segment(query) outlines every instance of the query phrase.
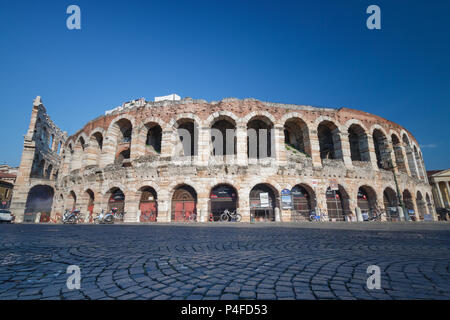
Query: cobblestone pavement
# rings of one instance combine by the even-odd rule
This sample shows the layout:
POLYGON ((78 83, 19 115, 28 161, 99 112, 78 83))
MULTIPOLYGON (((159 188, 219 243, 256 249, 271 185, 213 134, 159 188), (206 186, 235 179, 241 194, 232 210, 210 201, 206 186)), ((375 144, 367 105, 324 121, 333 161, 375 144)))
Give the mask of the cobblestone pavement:
POLYGON ((0 225, 0 299, 383 299, 450 299, 450 223, 406 223, 388 224, 366 223, 327 223, 238 225, 232 223, 228 225, 80 225, 0 225), (381 289, 370 290, 366 288, 367 267, 374 264, 382 268, 381 289), (68 265, 80 265, 82 278, 80 290, 69 290, 66 286, 68 265))

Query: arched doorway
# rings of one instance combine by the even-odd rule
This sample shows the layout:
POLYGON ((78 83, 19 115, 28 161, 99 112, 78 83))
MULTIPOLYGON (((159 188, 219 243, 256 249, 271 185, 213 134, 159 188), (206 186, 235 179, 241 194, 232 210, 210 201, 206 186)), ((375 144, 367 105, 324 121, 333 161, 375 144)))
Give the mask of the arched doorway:
POLYGON ((197 194, 195 190, 191 186, 185 185, 181 185, 175 189, 174 193, 172 197, 171 212, 171 221, 179 222, 192 221, 196 215, 197 194))
POLYGON ((415 220, 415 215, 414 204, 412 196, 409 190, 405 189, 403 193, 403 199, 407 212, 404 214, 409 217, 408 220, 415 220))
POLYGON ((28 193, 25 210, 24 218, 24 222, 35 222, 37 212, 41 214, 39 222, 46 222, 50 221, 50 216, 53 202, 54 190, 52 187, 45 185, 37 185, 30 189, 28 193))
POLYGON ((87 206, 88 222, 93 222, 94 205, 95 197, 93 192, 91 189, 87 189, 85 193, 85 196, 87 200, 87 206))
POLYGON ((428 193, 426 195, 426 200, 428 212, 429 216, 430 214, 430 219, 432 219, 433 215, 433 206, 431 202, 431 199, 428 193))
POLYGON ((109 213, 113 208, 117 208, 117 212, 120 213, 124 213, 125 200, 125 196, 121 189, 117 188, 111 188, 109 192, 108 205, 107 209, 109 213))
POLYGON ((275 221, 275 208, 279 207, 278 193, 273 187, 267 184, 259 184, 254 186, 250 192, 250 216, 251 220, 258 221, 275 221))
POLYGON ((364 220, 366 220, 375 216, 376 210, 377 209, 376 202, 376 196, 375 192, 371 187, 367 186, 363 186, 359 188, 357 195, 357 205, 360 209, 364 220))
POLYGON ((370 161, 369 149, 368 144, 367 136, 364 130, 361 126, 356 124, 352 124, 348 130, 348 137, 350 146, 351 160, 354 161, 370 161))
POLYGON ((157 206, 157 194, 155 190, 151 187, 146 186, 140 189, 141 193, 140 201, 139 205, 140 215, 140 222, 156 222, 157 220, 158 209, 157 206))
POLYGON ((349 196, 345 190, 342 186, 338 185, 338 189, 333 189, 330 187, 327 188, 326 194, 326 198, 328 217, 329 221, 344 221, 348 220, 346 217, 351 215, 351 212, 349 208, 349 196))
POLYGON ((291 217, 291 221, 308 221, 311 214, 311 210, 316 208, 316 201, 314 195, 314 193, 310 187, 302 184, 297 184, 299 185, 294 186, 291 191, 293 206, 291 217))
POLYGON ((392 188, 388 187, 383 191, 383 202, 385 209, 386 213, 386 217, 388 221, 400 221, 399 213, 397 208, 398 206, 398 201, 396 193, 392 188))
POLYGON ((220 215, 227 209, 232 212, 237 210, 238 198, 237 192, 235 188, 229 185, 225 184, 220 184, 213 188, 210 193, 210 210, 211 216, 210 214, 209 220, 216 221, 220 220, 220 215))

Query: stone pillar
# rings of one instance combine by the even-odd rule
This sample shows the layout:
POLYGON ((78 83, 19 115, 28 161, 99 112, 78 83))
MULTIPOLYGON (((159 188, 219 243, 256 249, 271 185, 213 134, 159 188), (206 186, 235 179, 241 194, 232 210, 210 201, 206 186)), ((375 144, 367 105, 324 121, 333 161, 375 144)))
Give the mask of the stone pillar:
POLYGON ((173 131, 171 130, 164 130, 164 128, 162 133, 161 150, 161 157, 171 157, 175 146, 175 135, 173 131))
POLYGON ((358 222, 362 222, 363 221, 362 212, 361 214, 361 209, 358 207, 355 208, 355 209, 357 220, 358 222))
POLYGON ((378 171, 379 169, 378 167, 374 144, 373 137, 371 134, 366 134, 367 138, 368 146, 368 151, 372 168, 374 171, 378 171))
POLYGON ((135 126, 132 131, 132 138, 130 148, 130 161, 134 160, 144 155, 145 155, 145 147, 146 139, 147 127, 143 126, 139 128, 135 126))
POLYGON ((103 144, 103 150, 102 157, 100 163, 101 163, 101 167, 105 167, 106 165, 114 163, 116 149, 115 138, 114 141, 109 137, 107 135, 104 139, 103 144))
POLYGON ((320 145, 317 133, 317 130, 310 130, 308 134, 310 143, 311 151, 311 155, 313 166, 313 167, 317 168, 321 168, 322 166, 322 161, 320 155, 320 145))
POLYGON ((281 215, 280 210, 277 206, 275 209, 275 221, 277 222, 281 222, 281 215))
POLYGON ((248 193, 244 188, 245 194, 244 192, 240 194, 238 201, 239 201, 239 208, 238 212, 241 214, 242 218, 241 222, 250 222, 250 210, 248 193))
POLYGON ((285 145, 284 140, 284 127, 281 125, 276 124, 278 125, 275 125, 274 130, 273 129, 275 135, 274 139, 275 145, 275 157, 279 165, 286 165, 287 163, 287 154, 285 145))
POLYGON ((401 153, 403 160, 403 164, 405 168, 406 172, 408 176, 412 176, 409 166, 408 159, 406 153, 405 147, 403 145, 399 145, 397 148, 401 153))
MULTIPOLYGON (((342 158, 345 165, 348 169, 352 169, 353 167, 352 161, 351 158, 350 144, 349 142, 348 133, 345 133, 341 132, 340 134, 339 132, 340 144, 340 149, 342 153, 342 158)), ((334 141, 335 146, 335 150, 338 150, 339 146, 337 144, 336 146, 337 141, 334 141)), ((333 133, 333 139, 335 135, 333 133)), ((334 129, 337 130, 339 129, 334 129)))
POLYGON ((125 207, 124 209, 125 213, 124 218, 124 222, 129 222, 127 223, 139 221, 137 220, 139 219, 138 212, 139 204, 139 200, 136 199, 136 193, 134 192, 127 192, 125 195, 125 207))
POLYGON ((236 141, 237 155, 237 164, 240 166, 247 166, 248 162, 247 151, 247 127, 244 125, 238 125, 236 129, 236 137, 237 143, 236 141))
POLYGON ((408 219, 407 218, 405 215, 407 213, 403 212, 403 208, 399 206, 398 205, 397 209, 400 221, 404 221, 408 219))
POLYGON ((197 164, 201 166, 207 166, 211 152, 211 148, 210 139, 211 141, 210 133, 210 129, 207 127, 200 127, 198 131, 198 155, 197 160, 198 158, 197 164))

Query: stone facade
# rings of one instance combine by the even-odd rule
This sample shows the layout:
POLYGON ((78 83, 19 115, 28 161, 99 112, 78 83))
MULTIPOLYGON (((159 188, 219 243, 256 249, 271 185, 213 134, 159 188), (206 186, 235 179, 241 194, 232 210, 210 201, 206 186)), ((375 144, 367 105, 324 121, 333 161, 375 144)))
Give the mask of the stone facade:
POLYGON ((339 195, 334 198, 346 203, 341 206, 347 221, 361 221, 359 206, 367 202, 370 210, 379 207, 384 208, 388 197, 392 207, 399 206, 394 174, 403 199, 418 221, 428 216, 435 220, 436 216, 421 151, 417 142, 411 133, 397 124, 377 116, 347 108, 335 109, 262 102, 254 99, 239 100, 232 98, 211 102, 186 98, 179 101, 148 102, 142 99, 129 102, 89 122, 75 134, 68 137, 53 125, 45 114, 45 110, 38 97, 34 104, 30 128, 27 133, 13 202, 18 222, 23 220, 29 190, 35 185, 45 185, 54 189, 51 216, 59 215, 67 208, 79 207, 82 212, 106 210, 114 197, 124 206, 125 222, 141 222, 142 204, 148 198, 156 210, 158 223, 173 221, 177 210, 194 210, 197 215, 197 221, 204 222, 211 220, 212 191, 216 186, 225 185, 232 188, 236 207, 246 222, 252 220, 255 186, 268 189, 273 220, 291 221, 295 210, 282 208, 280 191, 300 186, 305 193, 309 209, 330 210, 330 200, 325 196, 333 181, 339 189, 339 195), (269 128, 269 156, 252 156, 248 152, 248 138, 254 128, 269 128), (229 154, 217 152, 211 137, 211 127, 219 130, 232 129, 235 149, 229 154), (55 134, 55 140, 64 143, 60 155, 53 149, 39 143, 40 132, 35 119, 42 119, 41 123, 51 124, 47 131, 55 134), (33 174, 40 159, 60 172, 57 176, 45 177, 33 174), (194 208, 178 209, 193 199, 175 202, 180 187, 193 197, 194 208), (186 152, 187 140, 180 140, 180 129, 193 133, 192 153, 186 152), (415 200, 419 197, 428 201, 425 206, 415 200))

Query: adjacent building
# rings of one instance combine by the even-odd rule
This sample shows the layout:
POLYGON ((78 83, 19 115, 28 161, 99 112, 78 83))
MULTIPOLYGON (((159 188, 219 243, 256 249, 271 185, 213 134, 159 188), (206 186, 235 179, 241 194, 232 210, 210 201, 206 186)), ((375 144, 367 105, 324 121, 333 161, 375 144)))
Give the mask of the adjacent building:
POLYGON ((428 178, 431 186, 432 186, 432 192, 437 211, 442 212, 443 218, 449 220, 448 213, 444 213, 445 211, 441 209, 450 209, 450 168, 445 170, 437 170, 427 171, 428 178))

